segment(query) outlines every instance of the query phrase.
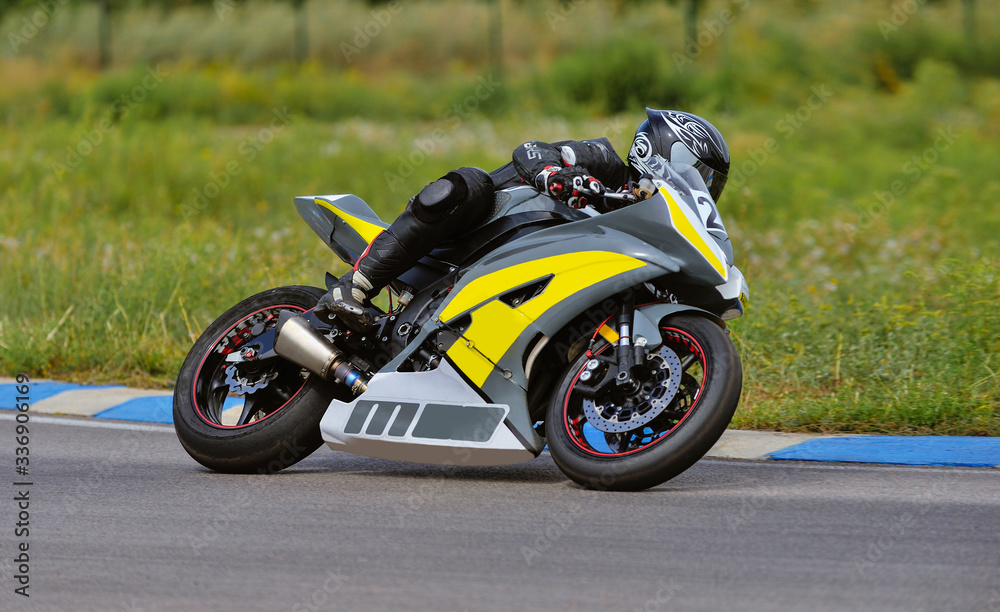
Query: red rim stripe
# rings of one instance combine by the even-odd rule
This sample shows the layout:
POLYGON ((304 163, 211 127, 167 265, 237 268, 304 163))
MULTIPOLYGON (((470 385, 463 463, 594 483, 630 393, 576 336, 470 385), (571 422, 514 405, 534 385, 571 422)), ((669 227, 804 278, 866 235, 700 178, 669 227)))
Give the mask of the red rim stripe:
POLYGON ((306 312, 308 309, 295 305, 282 304, 264 307, 245 316, 224 331, 211 345, 208 351, 202 358, 198 366, 192 390, 192 403, 198 415, 203 421, 212 426, 223 429, 238 429, 257 424, 276 414, 286 406, 297 396, 308 381, 309 377, 304 380, 302 386, 281 406, 266 416, 251 423, 229 426, 214 422, 206 418, 200 409, 197 397, 198 381, 202 373, 201 369, 209 355, 222 339, 233 329, 251 317, 261 312, 278 308, 286 308, 306 312))
MULTIPOLYGON (((571 430, 568 417, 568 405, 572 395, 572 391, 585 368, 581 368, 574 378, 564 401, 563 418, 563 424, 569 437, 578 448, 589 454, 601 457, 620 457, 644 451, 666 438, 674 431, 690 416, 701 400, 705 382, 708 376, 705 360, 705 353, 698 341, 685 331, 675 328, 665 327, 661 330, 671 331, 681 335, 695 345, 699 354, 703 372, 702 380, 695 401, 680 420, 669 430, 665 432, 655 440, 639 448, 620 453, 599 453, 583 446, 571 430)), ((599 354, 612 345, 608 343, 595 354, 599 354)))

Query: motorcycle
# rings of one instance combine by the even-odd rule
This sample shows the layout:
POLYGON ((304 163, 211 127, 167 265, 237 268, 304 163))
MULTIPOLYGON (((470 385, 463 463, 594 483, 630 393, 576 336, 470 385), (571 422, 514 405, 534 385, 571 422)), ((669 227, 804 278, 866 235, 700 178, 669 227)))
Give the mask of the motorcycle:
MULTIPOLYGON (((214 321, 195 343, 179 372, 174 395, 174 424, 181 444, 196 461, 215 471, 235 473, 273 472, 291 466, 325 443, 332 449, 393 460, 460 466, 506 465, 535 459, 547 447, 555 463, 568 477, 586 488, 635 491, 655 486, 683 472, 707 453, 728 426, 740 399, 743 369, 725 322, 743 314, 750 290, 734 261, 729 237, 701 176, 690 165, 670 164, 652 181, 649 197, 640 201, 630 194, 604 193, 605 210, 573 209, 526 185, 498 191, 489 220, 469 235, 434 251, 388 286, 389 308, 371 307, 377 324, 367 333, 358 333, 334 320, 320 320, 312 310, 324 289, 292 285, 265 291, 240 302, 214 321)), ((350 195, 295 197, 297 212, 339 258, 351 266, 386 225, 359 196, 350 195)), ((327 271, 327 288, 336 279, 327 271)))

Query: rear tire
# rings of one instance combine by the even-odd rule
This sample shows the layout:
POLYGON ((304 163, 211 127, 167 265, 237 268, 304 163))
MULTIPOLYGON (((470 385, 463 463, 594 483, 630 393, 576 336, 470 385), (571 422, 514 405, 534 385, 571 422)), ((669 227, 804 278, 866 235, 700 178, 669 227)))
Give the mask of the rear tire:
MULTIPOLYGON (((724 330, 708 319, 696 315, 683 314, 670 317, 660 326, 664 342, 684 364, 678 390, 662 413, 645 425, 623 433, 605 433, 589 423, 581 395, 573 391, 589 359, 586 354, 581 355, 566 370, 547 410, 546 427, 551 455, 560 469, 575 482, 590 489, 625 491, 637 491, 658 485, 681 473, 705 455, 719 439, 731 420, 739 401, 742 383, 742 370, 738 354, 724 330)), ((635 412, 652 409, 637 396, 627 409, 635 412)), ((651 379, 643 393, 662 393, 659 380, 651 379)), ((593 403, 600 410, 612 411, 619 407, 612 400, 602 406, 598 397, 593 403)), ((668 380, 678 376, 671 365, 668 380)), ((669 381, 661 381, 664 389, 669 381)))
POLYGON ((232 379, 223 351, 252 345, 252 339, 274 327, 277 312, 284 309, 304 312, 314 307, 324 291, 315 287, 289 286, 265 291, 243 300, 214 321, 195 343, 181 367, 174 392, 173 413, 176 433, 183 447, 200 464, 215 471, 231 473, 272 473, 293 465, 313 452, 322 444, 319 423, 331 399, 338 395, 338 390, 300 367, 280 358, 274 360, 250 382, 267 382, 262 387, 243 395, 244 402, 252 401, 252 414, 226 407, 227 400, 239 402, 227 379, 232 379))

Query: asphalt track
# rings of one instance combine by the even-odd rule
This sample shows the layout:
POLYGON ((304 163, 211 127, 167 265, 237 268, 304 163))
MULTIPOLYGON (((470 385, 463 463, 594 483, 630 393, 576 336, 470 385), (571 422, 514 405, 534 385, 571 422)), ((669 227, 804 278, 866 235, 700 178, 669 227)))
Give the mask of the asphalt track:
MULTIPOLYGON (((1000 438, 960 436, 906 436, 785 433, 729 429, 708 453, 708 457, 739 459, 757 459, 973 467, 1000 467, 1000 438)), ((171 391, 135 389, 115 385, 107 386, 80 385, 56 381, 34 380, 26 388, 13 379, 0 377, 0 415, 6 410, 16 410, 28 396, 33 414, 90 416, 98 419, 172 424, 173 395, 171 391)), ((235 419, 242 407, 242 402, 235 398, 228 398, 229 408, 235 419)))
POLYGON ((995 469, 904 467, 706 459, 673 481, 639 494, 587 492, 566 481, 548 456, 515 467, 455 469, 404 464, 335 453, 324 447, 292 469, 272 476, 233 476, 208 473, 185 455, 169 426, 36 416, 31 426, 30 599, 15 595, 13 451, 13 420, 0 419, 0 467, 13 476, 3 511, 0 610, 523 610, 897 610, 1000 611, 1000 477, 995 469))

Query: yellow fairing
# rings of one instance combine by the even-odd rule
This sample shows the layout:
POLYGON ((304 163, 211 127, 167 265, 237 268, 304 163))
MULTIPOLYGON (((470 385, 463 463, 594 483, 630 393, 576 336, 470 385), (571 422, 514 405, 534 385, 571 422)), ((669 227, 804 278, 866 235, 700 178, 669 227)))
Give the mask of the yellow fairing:
POLYGON ((385 228, 377 225, 365 220, 354 216, 338 208, 332 204, 320 198, 313 199, 317 204, 326 208, 335 214, 345 222, 361 236, 369 245, 385 228))
POLYGON ((723 281, 728 280, 728 267, 724 260, 724 257, 711 240, 711 238, 698 231, 689 218, 686 212, 666 189, 661 187, 660 191, 667 203, 669 212, 674 226, 687 241, 698 250, 708 263, 716 270, 723 281))
POLYGON ((493 363, 483 355, 492 356, 494 362, 500 358, 518 336, 533 321, 517 310, 498 300, 492 300, 476 311, 473 315, 473 323, 464 335, 464 339, 459 339, 447 353, 455 363, 472 381, 481 386, 493 369, 493 363), (507 333, 483 333, 488 330, 507 333), (513 336, 508 337, 508 333, 516 331, 513 336))
POLYGON ((622 273, 645 266, 642 261, 625 255, 602 251, 588 251, 563 254, 522 263, 475 279, 451 298, 442 312, 441 320, 448 321, 478 306, 472 313, 472 322, 463 335, 446 353, 474 384, 481 386, 492 371, 494 366, 529 325, 549 309, 581 290, 622 273), (551 279, 542 294, 513 308, 495 298, 509 290, 552 275, 551 279))

